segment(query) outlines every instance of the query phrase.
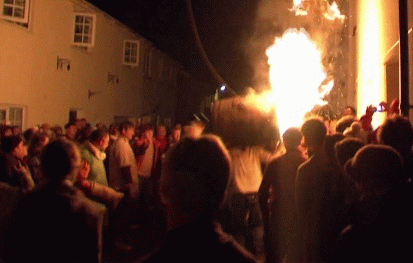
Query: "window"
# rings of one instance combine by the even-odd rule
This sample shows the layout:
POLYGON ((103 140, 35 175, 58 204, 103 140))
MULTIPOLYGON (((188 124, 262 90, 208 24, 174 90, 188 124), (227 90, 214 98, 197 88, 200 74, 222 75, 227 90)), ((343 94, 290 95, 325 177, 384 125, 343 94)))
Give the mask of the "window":
POLYGON ((77 46, 90 47, 94 46, 95 26, 96 16, 93 14, 80 13, 76 13, 75 16, 73 43, 73 44, 77 46))
POLYGON ((124 43, 123 62, 124 65, 134 66, 138 66, 139 60, 139 49, 140 45, 139 41, 125 40, 124 43))
POLYGON ((1 16, 1 18, 11 21, 26 24, 28 24, 29 16, 29 12, 30 0, 0 0, 1 16))
POLYGON ((21 106, 6 106, 0 105, 0 123, 2 124, 6 124, 12 126, 18 126, 23 129, 23 122, 24 118, 25 108, 21 106))
POLYGON ((152 53, 153 53, 152 49, 148 49, 145 55, 145 60, 144 73, 147 78, 151 78, 152 76, 152 53))

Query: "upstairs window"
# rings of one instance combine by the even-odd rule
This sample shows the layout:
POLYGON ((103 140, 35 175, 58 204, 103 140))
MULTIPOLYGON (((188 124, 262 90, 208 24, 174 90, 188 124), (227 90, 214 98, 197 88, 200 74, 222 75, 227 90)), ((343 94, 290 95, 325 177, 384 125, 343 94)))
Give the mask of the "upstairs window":
POLYGON ((76 13, 75 16, 74 20, 75 20, 74 28, 73 45, 85 47, 90 47, 94 46, 95 27, 96 21, 96 16, 93 14, 80 13, 76 13))
POLYGON ((133 66, 138 66, 139 62, 139 49, 140 45, 139 41, 127 40, 125 40, 124 43, 123 62, 124 65, 133 66))
POLYGON ((0 0, 1 19, 2 18, 11 21, 24 24, 28 24, 29 20, 29 12, 30 0, 0 0))

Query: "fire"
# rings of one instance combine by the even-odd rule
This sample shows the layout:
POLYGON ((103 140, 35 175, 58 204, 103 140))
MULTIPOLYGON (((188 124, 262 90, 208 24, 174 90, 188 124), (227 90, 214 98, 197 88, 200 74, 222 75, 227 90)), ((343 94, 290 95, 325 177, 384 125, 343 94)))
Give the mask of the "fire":
POLYGON ((289 10, 295 13, 296 16, 305 16, 309 14, 309 12, 314 12, 319 11, 327 20, 334 21, 337 19, 343 22, 346 17, 342 15, 338 7, 338 5, 335 1, 330 5, 329 1, 325 0, 293 0, 293 7, 289 10))
POLYGON ((325 105, 324 96, 329 93, 334 84, 334 81, 326 82, 327 75, 322 64, 322 57, 321 53, 306 31, 303 29, 288 29, 281 38, 276 38, 274 44, 267 49, 268 62, 270 66, 270 80, 272 88, 271 92, 265 95, 267 100, 262 99, 261 105, 265 105, 265 101, 270 101, 275 105, 277 114, 277 120, 281 135, 287 129, 291 127, 300 127, 306 114, 313 109, 314 105, 325 105))
POLYGON ((344 15, 342 15, 340 11, 336 2, 333 2, 332 5, 329 5, 328 1, 327 4, 327 11, 323 14, 326 19, 333 21, 336 19, 338 19, 342 21, 346 18, 344 15))

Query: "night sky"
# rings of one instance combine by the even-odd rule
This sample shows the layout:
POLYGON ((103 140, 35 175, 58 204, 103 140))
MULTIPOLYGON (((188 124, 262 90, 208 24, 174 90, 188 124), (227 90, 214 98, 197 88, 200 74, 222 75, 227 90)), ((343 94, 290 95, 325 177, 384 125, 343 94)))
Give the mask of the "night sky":
MULTIPOLYGON (((211 86, 219 86, 221 83, 208 66, 207 62, 200 51, 194 36, 194 30, 191 29, 186 0, 125 0, 113 1, 87 0, 91 3, 130 27, 147 39, 154 43, 156 47, 168 54, 178 61, 197 79, 211 86)), ((192 0, 192 8, 199 36, 206 54, 220 78, 234 90, 241 91, 246 87, 252 85, 253 73, 244 50, 242 41, 252 34, 254 18, 258 0, 250 1, 227 0, 213 1, 192 0)))

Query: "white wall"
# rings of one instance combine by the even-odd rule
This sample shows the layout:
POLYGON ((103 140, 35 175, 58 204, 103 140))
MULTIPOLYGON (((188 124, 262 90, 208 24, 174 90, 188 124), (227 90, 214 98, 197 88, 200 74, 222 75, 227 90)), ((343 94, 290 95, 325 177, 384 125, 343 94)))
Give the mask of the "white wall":
POLYGON ((173 118, 174 108, 174 88, 169 77, 169 67, 179 67, 177 63, 164 55, 164 69, 166 73, 161 83, 158 77, 158 55, 153 56, 153 74, 151 79, 145 78, 143 74, 144 58, 144 51, 152 44, 147 41, 112 18, 84 1, 66 0, 32 0, 31 7, 31 15, 29 29, 0 19, 0 104, 14 104, 27 106, 25 128, 45 122, 52 124, 64 125, 68 120, 69 110, 73 108, 82 109, 87 120, 92 123, 99 121, 109 124, 113 121, 113 116, 124 116, 137 117, 151 110, 156 104, 160 104, 159 114, 164 118, 169 117, 173 118), (96 14, 96 25, 95 46, 89 49, 76 47, 71 45, 73 30, 73 14, 78 11, 89 12, 96 14), (127 39, 132 40, 141 40, 139 66, 133 68, 122 65, 123 41, 127 39), (65 68, 57 69, 57 56, 70 60, 70 71, 65 68), (118 76, 119 83, 108 83, 108 73, 118 76), (87 90, 91 90, 98 93, 89 99, 87 90), (169 89, 163 90, 163 87, 173 87, 169 89))

